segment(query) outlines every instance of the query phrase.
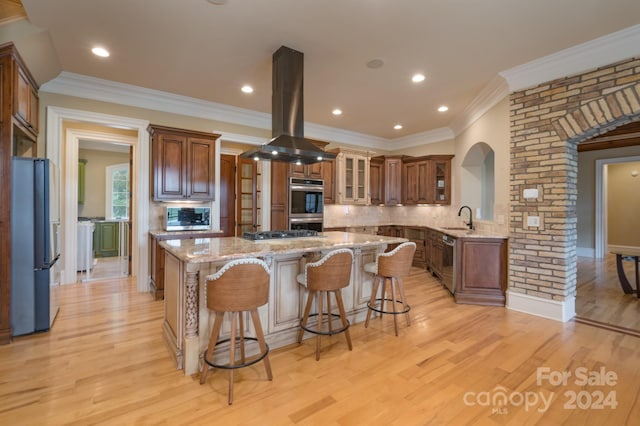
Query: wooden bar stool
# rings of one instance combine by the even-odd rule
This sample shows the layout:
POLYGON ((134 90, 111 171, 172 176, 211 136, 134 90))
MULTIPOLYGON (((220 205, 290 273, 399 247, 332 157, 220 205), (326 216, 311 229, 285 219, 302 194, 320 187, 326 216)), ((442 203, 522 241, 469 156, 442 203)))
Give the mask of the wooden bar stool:
POLYGON ((304 331, 316 334, 316 360, 320 359, 321 335, 331 335, 344 332, 349 350, 353 350, 349 330, 350 323, 347 319, 341 294, 341 289, 347 287, 350 283, 350 278, 353 259, 353 252, 349 249, 338 249, 328 253, 318 261, 305 264, 304 272, 297 275, 297 281, 307 288, 309 292, 303 316, 301 320, 297 338, 298 343, 301 343, 304 331), (339 314, 333 314, 331 306, 331 293, 334 294, 339 314), (307 327, 308 318, 314 316, 318 317, 316 328, 307 327), (325 312, 323 312, 323 299, 326 293, 326 307, 327 329, 325 332, 323 325, 325 312), (311 306, 317 294, 317 313, 310 314, 311 306), (334 318, 340 318, 342 327, 334 329, 332 323, 334 318))
POLYGON ((268 355, 269 348, 265 341, 257 309, 268 302, 269 282, 270 277, 268 265, 259 259, 250 258, 232 261, 223 266, 216 274, 207 276, 206 289, 207 308, 215 313, 215 319, 208 347, 203 356, 204 363, 200 378, 201 385, 205 382, 211 367, 229 370, 229 381, 228 404, 232 404, 233 400, 234 370, 252 365, 263 360, 268 378, 272 381, 272 373, 268 355), (216 345, 229 342, 229 364, 221 364, 213 361, 213 355, 216 345), (231 313, 231 334, 229 339, 218 340, 225 313, 231 313), (249 312, 254 326, 256 337, 245 337, 243 316, 245 312, 249 312), (248 358, 245 353, 245 340, 257 341, 261 353, 248 358), (240 360, 236 360, 236 347, 238 343, 240 348, 240 360), (237 328, 239 328, 239 336, 237 336, 237 328))
POLYGON ((398 337, 397 315, 405 314, 407 326, 411 325, 409 315, 410 307, 406 302, 402 281, 402 277, 408 276, 411 268, 416 247, 415 242, 406 242, 401 244, 391 251, 379 254, 376 259, 376 262, 365 264, 364 270, 374 274, 374 281, 370 300, 367 305, 369 309, 367 313, 365 324, 365 328, 368 327, 372 311, 382 314, 393 314, 395 334, 398 337), (390 282, 391 299, 386 292, 386 283, 390 282), (381 280, 382 284, 381 296, 378 299, 377 294, 381 280), (401 303, 402 309, 397 309, 397 303, 401 303), (388 306, 390 301, 391 307, 388 306))

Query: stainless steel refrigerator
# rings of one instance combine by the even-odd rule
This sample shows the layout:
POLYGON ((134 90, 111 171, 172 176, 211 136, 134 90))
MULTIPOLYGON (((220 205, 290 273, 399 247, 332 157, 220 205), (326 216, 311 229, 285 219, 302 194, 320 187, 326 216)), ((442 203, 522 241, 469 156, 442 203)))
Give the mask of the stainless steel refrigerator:
POLYGON ((59 257, 58 230, 59 221, 51 221, 50 198, 55 179, 50 178, 54 168, 47 159, 14 157, 12 162, 11 237, 11 323, 14 336, 49 330, 52 319, 50 301, 50 270, 59 257))

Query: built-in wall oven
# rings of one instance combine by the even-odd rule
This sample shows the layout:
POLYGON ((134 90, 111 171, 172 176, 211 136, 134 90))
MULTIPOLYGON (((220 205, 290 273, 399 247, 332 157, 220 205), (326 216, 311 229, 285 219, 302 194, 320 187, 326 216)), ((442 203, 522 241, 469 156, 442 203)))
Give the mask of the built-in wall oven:
POLYGON ((323 224, 323 211, 324 207, 323 198, 323 189, 324 185, 323 180, 314 179, 290 178, 289 187, 289 229, 307 229, 322 232, 323 224))
POLYGON ((443 253, 442 276, 442 282, 449 291, 453 294, 455 293, 456 283, 456 248, 457 238, 444 234, 442 238, 444 248, 443 253))

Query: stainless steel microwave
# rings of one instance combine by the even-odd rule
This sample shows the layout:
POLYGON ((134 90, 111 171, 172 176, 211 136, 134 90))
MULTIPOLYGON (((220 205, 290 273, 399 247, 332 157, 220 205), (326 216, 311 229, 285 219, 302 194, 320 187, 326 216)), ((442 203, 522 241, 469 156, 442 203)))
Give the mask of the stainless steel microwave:
POLYGON ((164 224, 164 228, 166 231, 189 230, 208 230, 211 226, 211 207, 165 207, 164 224))

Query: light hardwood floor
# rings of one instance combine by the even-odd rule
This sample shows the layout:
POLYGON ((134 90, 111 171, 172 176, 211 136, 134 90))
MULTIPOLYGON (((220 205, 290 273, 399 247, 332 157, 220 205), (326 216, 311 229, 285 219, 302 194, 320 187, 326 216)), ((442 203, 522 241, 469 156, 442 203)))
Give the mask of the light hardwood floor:
MULTIPOLYGON (((603 260, 583 257, 578 257, 577 278, 576 315, 577 320, 602 326, 611 326, 620 330, 640 336, 640 299, 634 294, 624 294, 618 278, 615 261, 615 255, 609 253, 603 260)), ((635 289, 635 271, 633 261, 622 261, 628 280, 635 289)))
POLYGON ((315 339, 270 352, 274 381, 268 382, 262 363, 240 370, 236 378, 234 405, 227 406, 227 373, 213 372, 205 385, 198 384, 198 375, 186 377, 174 368, 161 338, 163 301, 153 301, 150 295, 135 293, 135 283, 127 279, 64 286, 60 292, 61 310, 51 332, 17 338, 13 344, 0 347, 0 425, 116 424, 325 425, 523 424, 558 425, 637 425, 640 417, 640 338, 572 322, 564 324, 496 307, 456 305, 446 290, 424 272, 414 269, 405 284, 413 321, 409 328, 401 321, 400 336, 394 337, 392 318, 374 319, 367 330, 360 324, 352 326, 353 351, 348 351, 343 335, 324 338, 320 361, 315 361, 315 339), (617 376, 616 383, 603 386, 576 384, 581 367, 588 372, 605 371, 617 376), (554 385, 547 380, 537 383, 537 368, 570 373, 566 384, 554 385), (585 403, 597 400, 599 392, 616 394, 617 408, 595 409, 585 403), (541 400, 527 408, 519 402, 526 395, 533 404, 534 394, 552 400, 545 410, 541 400), (506 405, 494 405, 482 398, 502 395, 512 397, 506 405), (572 391, 581 396, 582 409, 567 409, 572 391))

